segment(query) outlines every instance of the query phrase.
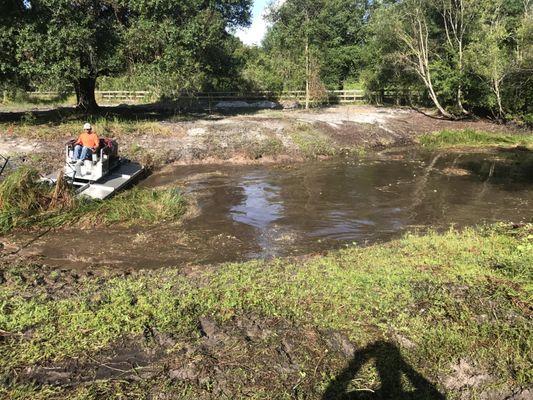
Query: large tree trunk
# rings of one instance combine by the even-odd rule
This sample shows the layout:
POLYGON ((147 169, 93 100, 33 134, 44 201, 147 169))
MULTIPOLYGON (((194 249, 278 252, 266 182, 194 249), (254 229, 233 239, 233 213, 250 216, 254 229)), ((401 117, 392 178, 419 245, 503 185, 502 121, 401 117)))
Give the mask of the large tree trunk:
POLYGON ((98 110, 98 105, 96 102, 95 96, 96 78, 94 77, 89 77, 85 78, 81 78, 75 83, 75 87, 77 100, 77 108, 88 113, 92 113, 98 110))

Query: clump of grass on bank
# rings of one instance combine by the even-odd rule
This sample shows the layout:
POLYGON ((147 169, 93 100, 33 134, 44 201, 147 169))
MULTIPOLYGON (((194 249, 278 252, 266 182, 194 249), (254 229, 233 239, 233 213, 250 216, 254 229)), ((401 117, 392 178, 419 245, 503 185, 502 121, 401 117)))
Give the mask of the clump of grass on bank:
POLYGON ((533 134, 528 135, 514 134, 515 135, 479 131, 468 129, 463 130, 443 130, 439 132, 422 135, 419 142, 424 146, 431 148, 464 147, 502 146, 508 147, 515 146, 533 147, 533 134))
POLYGON ((135 188, 119 194, 108 200, 100 201, 75 197, 67 187, 52 186, 38 181, 38 174, 35 170, 28 168, 21 168, 8 176, 0 185, 0 233, 6 233, 15 228, 39 228, 58 227, 75 224, 76 226, 95 225, 150 223, 166 220, 175 220, 183 214, 185 209, 184 199, 176 189, 154 190, 135 188))
POLYGON ((328 136, 316 130, 310 124, 298 123, 290 133, 291 140, 295 143, 306 158, 316 158, 320 156, 333 156, 337 153, 337 149, 328 136))
POLYGON ((280 139, 273 137, 268 137, 270 138, 249 143, 244 146, 244 151, 247 156, 252 159, 259 159, 266 156, 276 156, 282 153, 284 149, 284 145, 280 139))
MULTIPOLYGON (((531 266, 533 262, 533 224, 516 229, 506 226, 448 232, 443 234, 409 235, 390 243, 363 248, 354 247, 305 260, 284 259, 227 264, 215 269, 206 269, 200 283, 173 270, 139 273, 131 277, 107 279, 87 277, 77 284, 75 294, 62 296, 60 300, 40 295, 37 289, 28 289, 27 280, 19 280, 16 268, 3 272, 7 281, 0 292, 0 328, 9 334, 0 345, 0 376, 6 377, 14 370, 49 361, 59 362, 68 358, 80 359, 131 335, 139 336, 148 329, 169 333, 182 344, 198 336, 198 317, 212 315, 221 323, 243 315, 258 315, 264 318, 278 318, 302 325, 310 324, 323 332, 342 331, 360 348, 378 340, 388 340, 400 336, 405 344, 401 350, 408 363, 433 382, 442 382, 459 360, 469 360, 480 374, 490 375, 489 387, 527 387, 533 380, 529 357, 531 353, 531 266)), ((322 366, 314 360, 309 370, 301 371, 301 383, 325 388, 331 378, 328 372, 317 373, 322 366)), ((359 387, 375 389, 376 376, 363 373, 357 377, 359 387)), ((272 399, 288 394, 270 393, 272 399)))

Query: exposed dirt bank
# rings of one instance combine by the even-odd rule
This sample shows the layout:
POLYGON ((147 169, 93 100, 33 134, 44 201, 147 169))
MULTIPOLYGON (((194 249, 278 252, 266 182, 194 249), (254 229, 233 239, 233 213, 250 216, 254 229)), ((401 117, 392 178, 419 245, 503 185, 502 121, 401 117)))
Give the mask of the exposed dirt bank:
MULTIPOLYGON (((158 122, 135 123, 98 120, 95 125, 97 133, 117 138, 120 142, 121 152, 131 158, 141 160, 148 164, 162 165, 174 162, 183 164, 228 162, 233 163, 261 163, 297 161, 308 158, 328 157, 333 155, 414 144, 420 134, 446 129, 473 129, 506 132, 512 129, 485 121, 451 121, 432 118, 412 110, 395 108, 380 108, 369 106, 343 106, 316 110, 268 111, 233 116, 209 115, 194 117, 175 117, 158 122)), ((15 162, 27 162, 41 166, 46 173, 61 167, 63 160, 64 142, 78 134, 79 126, 75 123, 56 125, 26 125, 2 124, 0 135, 0 154, 12 156, 15 162)))

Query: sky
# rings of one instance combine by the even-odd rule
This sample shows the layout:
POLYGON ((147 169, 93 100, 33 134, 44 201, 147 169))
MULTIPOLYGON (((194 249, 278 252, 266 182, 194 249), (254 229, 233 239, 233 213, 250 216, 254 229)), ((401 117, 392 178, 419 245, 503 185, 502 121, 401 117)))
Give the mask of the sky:
POLYGON ((254 3, 252 13, 252 23, 250 27, 245 29, 240 29, 235 32, 236 36, 240 38, 245 44, 250 45, 259 45, 265 34, 267 29, 267 23, 263 18, 270 0, 254 0, 254 3))

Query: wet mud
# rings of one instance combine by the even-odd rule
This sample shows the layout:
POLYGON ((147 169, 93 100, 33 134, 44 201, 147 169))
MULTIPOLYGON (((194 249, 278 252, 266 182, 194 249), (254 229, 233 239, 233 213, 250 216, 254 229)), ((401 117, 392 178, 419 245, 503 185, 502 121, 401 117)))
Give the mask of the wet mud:
POLYGON ((48 232, 36 238, 36 233, 19 234, 6 240, 7 248, 18 254, 52 266, 82 268, 97 266, 110 266, 116 268, 156 268, 164 266, 182 266, 316 253, 351 245, 364 245, 393 239, 407 231, 433 229, 446 229, 451 225, 458 227, 503 221, 521 222, 530 220, 533 214, 531 155, 527 154, 423 153, 413 150, 395 151, 359 158, 313 162, 292 165, 250 166, 205 165, 201 166, 169 166, 142 182, 142 186, 153 188, 179 187, 189 201, 189 215, 178 223, 163 223, 155 226, 113 227, 86 230, 66 229, 48 232))

